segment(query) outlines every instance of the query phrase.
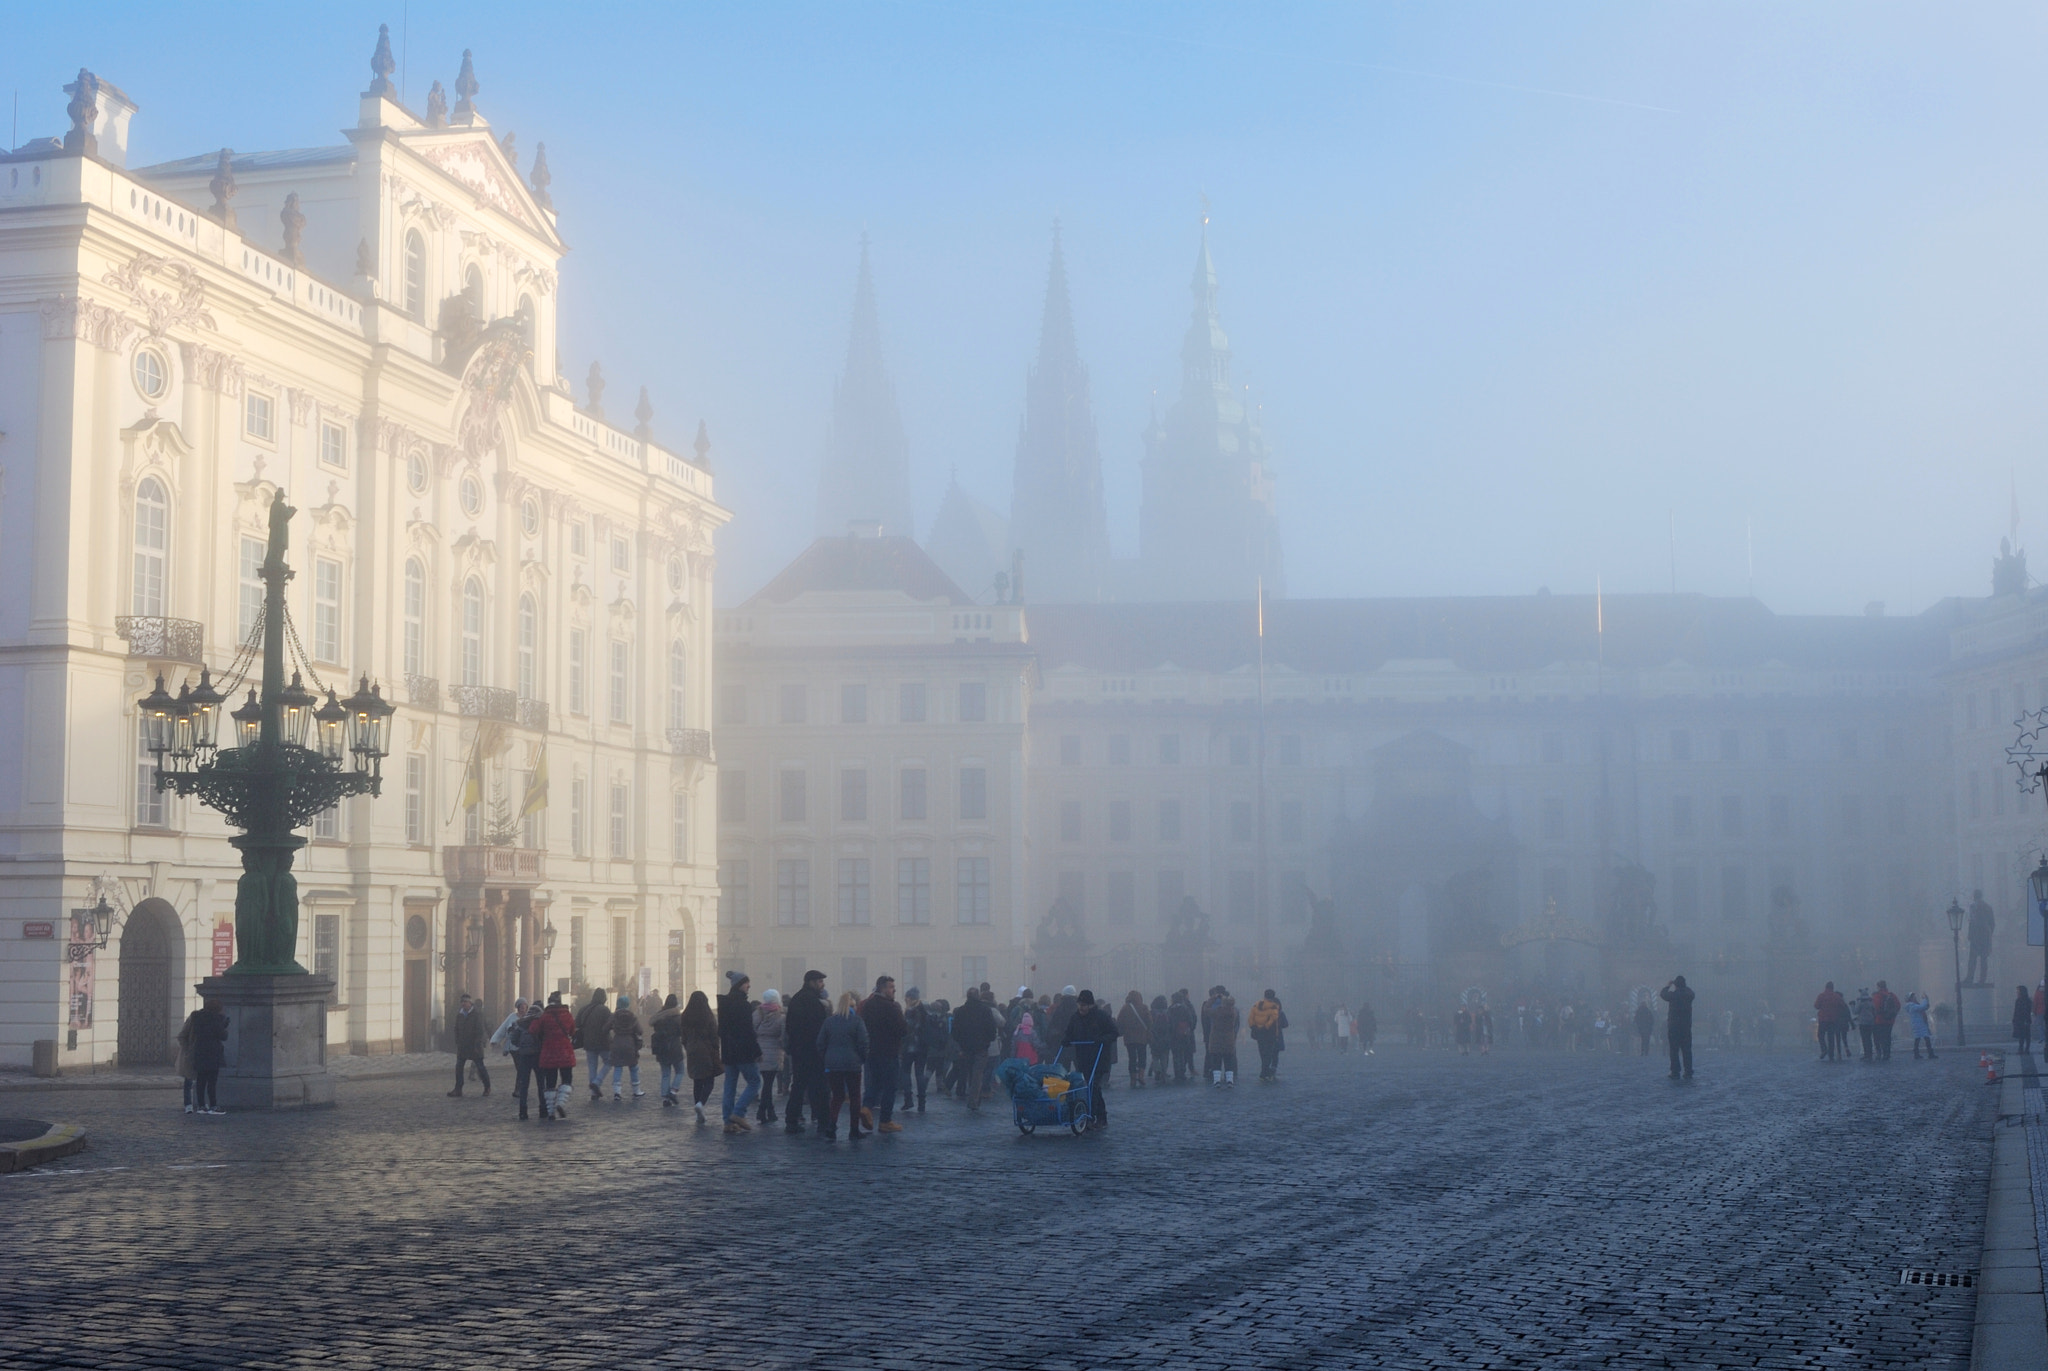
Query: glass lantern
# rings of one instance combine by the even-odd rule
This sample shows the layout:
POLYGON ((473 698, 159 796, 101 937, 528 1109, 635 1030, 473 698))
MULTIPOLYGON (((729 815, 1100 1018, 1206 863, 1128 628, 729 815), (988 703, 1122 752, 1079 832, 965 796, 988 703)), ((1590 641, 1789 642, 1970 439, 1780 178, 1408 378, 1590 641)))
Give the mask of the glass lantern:
POLYGON ((182 686, 170 712, 171 745, 166 753, 173 771, 184 772, 190 769, 194 757, 191 688, 189 684, 182 686))
POLYGON ((350 719, 350 749, 355 754, 357 771, 381 773, 381 761, 388 753, 389 721, 396 709, 381 697, 381 689, 370 684, 366 676, 360 678, 358 691, 344 704, 350 719))
POLYGON ((192 742, 197 761, 204 763, 210 759, 218 747, 219 720, 224 697, 211 685, 209 669, 203 668, 199 685, 190 694, 192 742))
POLYGON ((337 698, 333 689, 329 687, 326 700, 314 715, 317 728, 317 748, 322 757, 332 762, 339 762, 343 755, 345 726, 351 715, 337 698))
POLYGON ((172 744, 172 715, 176 702, 166 691, 163 676, 159 673, 156 680, 155 689, 140 700, 139 705, 142 714, 145 744, 146 748, 160 760, 172 744))
POLYGON ((248 690, 246 702, 230 714, 236 726, 238 746, 245 748, 253 748, 260 742, 262 711, 254 687, 248 690))
POLYGON ((300 673, 295 671, 290 682, 279 694, 278 701, 281 735, 283 743, 302 748, 305 746, 317 702, 316 698, 302 685, 300 673))

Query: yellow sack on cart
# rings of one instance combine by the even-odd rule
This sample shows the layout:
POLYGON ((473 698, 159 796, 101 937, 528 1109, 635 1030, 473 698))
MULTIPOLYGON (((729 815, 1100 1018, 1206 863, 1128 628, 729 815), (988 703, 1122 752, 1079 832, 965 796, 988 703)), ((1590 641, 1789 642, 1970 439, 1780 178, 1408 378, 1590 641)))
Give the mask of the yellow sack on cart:
POLYGON ((1070 1083, 1065 1079, 1048 1075, 1041 1083, 1048 1097, 1054 1100, 1060 1099, 1070 1088, 1070 1083))

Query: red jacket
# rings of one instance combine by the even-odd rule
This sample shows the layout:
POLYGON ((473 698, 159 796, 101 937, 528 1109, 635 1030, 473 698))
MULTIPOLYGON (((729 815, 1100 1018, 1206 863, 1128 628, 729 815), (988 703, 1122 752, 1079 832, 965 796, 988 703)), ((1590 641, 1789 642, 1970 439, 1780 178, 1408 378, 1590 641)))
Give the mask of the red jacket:
POLYGON ((1887 989, 1881 989, 1873 995, 1873 1006, 1875 1021, 1878 1026, 1885 1027, 1893 1025, 1901 1009, 1901 1001, 1895 994, 1887 989))
POLYGON ((1816 999, 1814 1003, 1819 1023, 1830 1023, 1846 1020, 1849 1016, 1848 1004, 1839 991, 1825 990, 1816 999))
POLYGON ((540 1049, 537 1064, 540 1069, 574 1068, 577 1059, 574 1039, 576 1028, 574 1016, 567 1007, 557 1003, 549 1006, 536 1022, 536 1031, 540 1041, 540 1049))

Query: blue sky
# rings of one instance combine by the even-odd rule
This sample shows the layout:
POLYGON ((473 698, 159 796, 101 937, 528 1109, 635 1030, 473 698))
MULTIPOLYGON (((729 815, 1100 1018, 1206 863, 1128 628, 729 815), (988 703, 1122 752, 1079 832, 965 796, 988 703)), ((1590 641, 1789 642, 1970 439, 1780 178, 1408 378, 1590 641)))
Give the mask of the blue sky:
POLYGON ((1135 551, 1140 431, 1154 390, 1174 386, 1202 192, 1210 198, 1224 322, 1280 463, 1278 496, 1293 593, 1331 595, 1660 590, 1681 589, 1744 594, 1791 612, 1917 611, 1946 594, 1982 594, 2016 481, 2024 523, 2048 560, 2048 413, 2044 413, 2048 9, 2018 5, 949 5, 549 5, 378 4, 130 6, 7 8, 0 80, 19 94, 21 137, 62 131, 62 83, 85 64, 136 98, 135 158, 332 143, 352 117, 380 20, 400 38, 413 101, 474 48, 484 114, 528 150, 545 139, 566 238, 564 361, 577 377, 599 356, 618 393, 649 384, 664 437, 681 443, 705 418, 733 524, 720 563, 729 591, 748 591, 803 545, 862 229, 872 235, 884 330, 927 521, 951 468, 980 499, 1003 507, 1053 218, 1061 217, 1119 551, 1135 551))

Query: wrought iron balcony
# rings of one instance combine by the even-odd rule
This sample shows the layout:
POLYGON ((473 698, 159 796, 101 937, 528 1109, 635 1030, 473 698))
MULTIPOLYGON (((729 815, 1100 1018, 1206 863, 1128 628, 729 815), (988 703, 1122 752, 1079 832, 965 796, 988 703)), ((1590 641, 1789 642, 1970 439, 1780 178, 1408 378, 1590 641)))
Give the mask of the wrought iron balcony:
POLYGON ((203 625, 198 622, 160 616, 118 616, 115 621, 117 636, 129 643, 129 655, 150 660, 187 662, 196 665, 203 664, 203 625))
POLYGON ((532 887, 544 881, 544 853, 537 849, 482 845, 464 845, 443 847, 444 877, 450 886, 479 885, 532 887))
POLYGON ((522 726, 544 731, 548 728, 549 708, 547 701, 521 696, 517 698, 518 721, 522 726))
POLYGON ((447 692, 458 713, 466 717, 475 717, 514 722, 518 720, 516 692, 502 688, 466 685, 452 685, 447 692))
POLYGON ((441 689, 439 679, 428 676, 408 673, 404 679, 409 703, 415 707, 431 710, 439 710, 441 701, 441 689))
POLYGON ((666 732, 674 756, 710 761, 713 757, 711 735, 708 730, 671 728, 666 732))

